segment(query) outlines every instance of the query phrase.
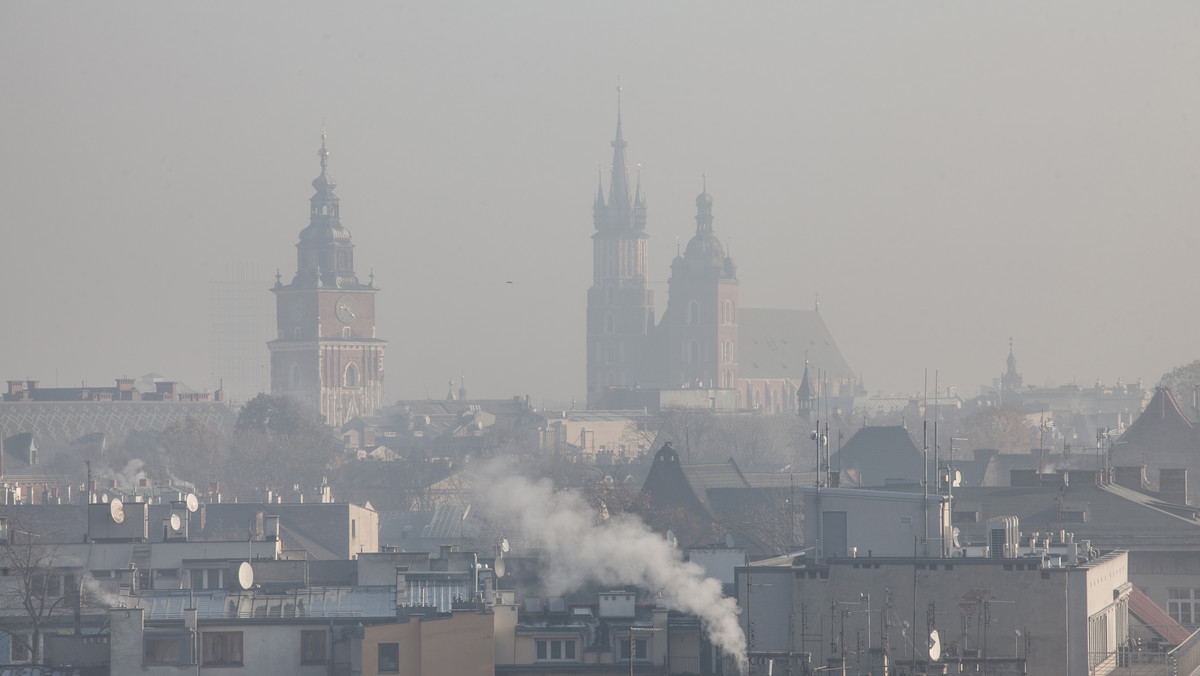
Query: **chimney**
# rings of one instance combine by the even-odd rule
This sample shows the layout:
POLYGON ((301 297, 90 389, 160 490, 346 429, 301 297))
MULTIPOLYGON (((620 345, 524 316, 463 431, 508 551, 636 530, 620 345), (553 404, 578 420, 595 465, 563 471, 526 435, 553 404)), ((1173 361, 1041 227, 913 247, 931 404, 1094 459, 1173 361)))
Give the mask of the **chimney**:
POLYGON ((1187 469, 1178 468, 1172 469, 1163 468, 1159 470, 1159 497, 1164 501, 1184 505, 1188 505, 1187 469))

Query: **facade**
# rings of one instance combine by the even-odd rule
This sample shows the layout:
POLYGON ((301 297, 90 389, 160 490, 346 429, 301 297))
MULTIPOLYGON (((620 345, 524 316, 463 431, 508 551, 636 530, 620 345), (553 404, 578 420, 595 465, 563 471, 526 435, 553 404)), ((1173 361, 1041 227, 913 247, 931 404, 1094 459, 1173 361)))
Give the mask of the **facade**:
MULTIPOLYGON (((990 673, 1068 676, 1113 673, 1129 635, 1129 585, 1126 553, 1116 552, 1070 565, 1051 565, 1039 558, 847 558, 827 561, 824 565, 798 564, 790 560, 738 568, 738 597, 743 608, 752 662, 758 657, 808 652, 815 663, 853 673, 892 673, 911 664, 913 673, 990 673), (927 671, 934 630, 940 647, 940 659, 951 671, 927 671), (908 644, 909 636, 916 636, 916 655, 908 644)), ((768 673, 765 667, 751 673, 768 673)))
POLYGON ((697 199, 696 230, 689 243, 672 261, 666 310, 656 325, 654 298, 647 271, 649 237, 646 226, 646 201, 639 181, 631 196, 626 161, 626 148, 618 101, 618 117, 608 198, 601 183, 593 206, 593 283, 587 294, 587 406, 592 409, 657 408, 656 399, 638 395, 638 391, 703 391, 700 402, 704 407, 748 409, 772 413, 795 413, 801 408, 798 393, 808 360, 825 375, 812 395, 850 397, 857 381, 834 343, 817 310, 745 310, 756 315, 744 330, 741 326, 736 266, 714 231, 713 200, 705 185, 697 199))
POLYGON ((275 288, 278 337, 268 343, 271 357, 271 393, 293 397, 317 409, 329 424, 339 426, 358 415, 372 415, 381 406, 386 342, 375 337, 375 299, 377 291, 372 275, 368 284, 360 283, 354 269, 354 249, 349 232, 340 222, 340 201, 334 192, 336 183, 327 172, 328 152, 323 133, 319 156, 322 173, 312 182, 316 192, 310 200, 310 224, 299 233, 297 272, 290 284, 283 284, 278 274, 275 288))

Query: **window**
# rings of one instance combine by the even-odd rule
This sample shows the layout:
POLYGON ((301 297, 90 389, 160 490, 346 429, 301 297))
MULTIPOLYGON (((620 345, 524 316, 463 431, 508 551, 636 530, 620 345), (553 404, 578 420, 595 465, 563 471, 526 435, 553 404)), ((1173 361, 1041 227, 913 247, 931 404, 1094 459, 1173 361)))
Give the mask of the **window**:
MULTIPOLYGON (((633 644, 634 652, 633 659, 647 659, 648 651, 648 643, 647 639, 634 639, 633 644)), ((630 644, 628 636, 618 639, 620 643, 620 659, 629 660, 630 658, 629 652, 630 644)))
POLYGON ((606 313, 604 323, 604 331, 607 335, 615 332, 615 325, 614 318, 613 314, 610 312, 606 313))
POLYGON ((1182 625, 1196 625, 1200 619, 1200 606, 1200 589, 1180 588, 1168 588, 1168 612, 1170 616, 1182 625))
POLYGON ((203 632, 202 637, 202 665, 213 665, 240 666, 243 662, 243 637, 242 632, 203 632))
POLYGON ((345 373, 345 387, 350 388, 355 388, 359 387, 360 383, 359 371, 357 367, 354 363, 350 363, 347 367, 345 373))
POLYGON ((577 659, 576 654, 576 641, 572 639, 558 640, 560 639, 540 639, 535 641, 535 659, 542 660, 573 661, 577 659))
POLYGON ((698 302, 693 301, 688 305, 687 318, 687 325, 693 325, 698 324, 700 320, 700 308, 698 302))
POLYGON ((732 324, 732 319, 731 302, 727 299, 724 304, 724 324, 732 324))
POLYGON ((27 663, 32 660, 31 653, 32 636, 27 634, 10 634, 11 649, 10 650, 10 663, 27 663))
POLYGON ((399 673, 399 643, 380 643, 378 646, 378 672, 383 673, 399 673))
POLYGON ((352 338, 351 327, 342 327, 342 338, 347 339, 352 338))
POLYGON ((326 630, 303 630, 301 633, 301 664, 322 664, 326 662, 326 630))
POLYGON ((183 647, 185 643, 181 635, 159 635, 148 633, 144 637, 144 664, 148 665, 157 664, 185 664, 183 647))

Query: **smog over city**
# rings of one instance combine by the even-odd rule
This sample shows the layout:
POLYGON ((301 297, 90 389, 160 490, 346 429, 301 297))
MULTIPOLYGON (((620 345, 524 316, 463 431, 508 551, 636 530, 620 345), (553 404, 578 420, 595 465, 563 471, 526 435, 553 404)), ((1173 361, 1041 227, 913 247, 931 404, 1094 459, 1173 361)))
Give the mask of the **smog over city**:
POLYGON ((1200 330, 1194 262, 1200 249, 1200 4, 1186 2, 826 3, 609 2, 169 3, 126 0, 112 3, 10 2, 0 5, 0 195, 6 224, 0 307, 0 664, 61 674, 196 673, 531 675, 922 674, 1200 674, 1200 330))

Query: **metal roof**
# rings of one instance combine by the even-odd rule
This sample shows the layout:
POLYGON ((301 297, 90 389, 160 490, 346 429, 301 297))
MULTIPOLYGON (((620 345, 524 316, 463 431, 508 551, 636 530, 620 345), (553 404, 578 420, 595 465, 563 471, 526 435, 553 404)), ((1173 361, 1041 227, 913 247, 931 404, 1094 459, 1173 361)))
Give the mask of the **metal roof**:
POLYGON ((150 591, 136 597, 129 597, 128 606, 144 608, 146 620, 163 620, 182 619, 184 608, 195 606, 199 620, 291 618, 396 617, 396 593, 393 587, 309 587, 282 593, 265 593, 257 591, 235 591, 213 590, 200 591, 174 590, 161 592, 150 591))

